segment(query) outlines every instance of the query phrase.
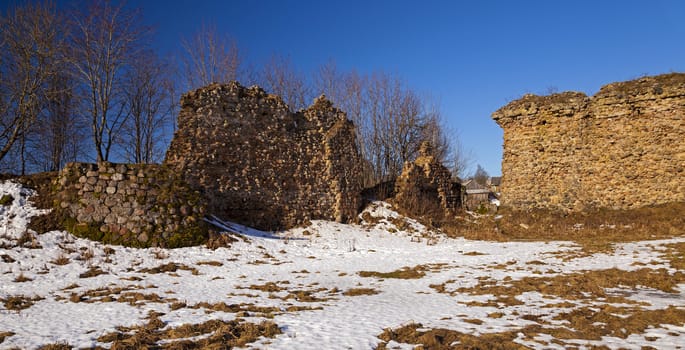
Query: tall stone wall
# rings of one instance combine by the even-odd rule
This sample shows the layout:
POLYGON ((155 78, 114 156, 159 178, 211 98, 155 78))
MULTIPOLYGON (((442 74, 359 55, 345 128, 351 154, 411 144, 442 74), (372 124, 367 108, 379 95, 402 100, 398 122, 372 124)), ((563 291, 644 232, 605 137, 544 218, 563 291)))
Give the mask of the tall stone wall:
POLYGON ((361 204, 361 162, 356 145, 354 125, 324 97, 319 97, 309 108, 292 113, 280 97, 268 94, 258 87, 244 88, 236 82, 223 85, 214 84, 186 94, 182 99, 182 109, 178 118, 178 127, 166 156, 165 164, 179 173, 195 188, 201 190, 208 203, 208 213, 263 229, 275 229, 291 227, 313 219, 347 221, 355 217, 361 204))
POLYGON ((186 183, 175 173, 160 165, 136 164, 117 164, 105 162, 95 164, 87 163, 69 163, 58 175, 54 184, 56 210, 64 211, 63 225, 67 230, 78 236, 107 243, 138 247, 160 246, 173 248, 204 243, 208 236, 207 226, 203 221, 205 210, 200 194, 188 187, 186 183))
POLYGON ((517 208, 544 208, 579 211, 594 208, 627 209, 657 204, 685 201, 685 86, 685 74, 674 73, 606 85, 592 97, 574 91, 546 96, 527 95, 505 106, 494 113, 492 118, 504 129, 504 155, 502 165, 502 204, 517 208))

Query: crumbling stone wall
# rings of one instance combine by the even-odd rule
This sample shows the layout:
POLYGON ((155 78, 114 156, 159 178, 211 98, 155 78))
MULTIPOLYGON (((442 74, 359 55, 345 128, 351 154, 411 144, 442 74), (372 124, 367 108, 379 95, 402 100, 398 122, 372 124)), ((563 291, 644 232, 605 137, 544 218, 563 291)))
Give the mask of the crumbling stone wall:
POLYGON ((258 87, 245 88, 236 82, 222 85, 213 84, 182 96, 182 107, 178 119, 178 127, 166 156, 165 164, 183 176, 186 181, 201 191, 208 202, 208 213, 263 229, 275 229, 292 227, 312 219, 326 219, 344 222, 356 217, 361 203, 361 161, 356 145, 354 125, 324 97, 319 97, 309 108, 292 113, 280 97, 268 94, 258 87))
POLYGON ((191 190, 185 182, 175 173, 159 165, 127 164, 118 164, 103 162, 98 164, 80 163, 69 163, 59 174, 55 182, 56 209, 64 212, 65 228, 78 236, 107 243, 138 247, 160 246, 165 247, 176 247, 200 244, 206 240, 208 235, 207 226, 203 221, 205 208, 198 192, 191 190))
POLYGON ((674 73, 606 85, 592 97, 576 92, 568 92, 546 96, 527 95, 510 103, 494 113, 493 118, 504 129, 504 155, 502 165, 502 201, 504 205, 520 208, 532 207, 579 211, 594 208, 626 209, 665 203, 685 201, 685 89, 685 74, 674 73))
POLYGON ((423 142, 420 148, 419 155, 414 162, 409 162, 404 165, 401 175, 397 178, 395 188, 395 202, 410 214, 419 216, 423 215, 448 214, 452 213, 461 206, 461 185, 456 181, 452 181, 450 172, 433 154, 432 148, 429 142, 423 142))

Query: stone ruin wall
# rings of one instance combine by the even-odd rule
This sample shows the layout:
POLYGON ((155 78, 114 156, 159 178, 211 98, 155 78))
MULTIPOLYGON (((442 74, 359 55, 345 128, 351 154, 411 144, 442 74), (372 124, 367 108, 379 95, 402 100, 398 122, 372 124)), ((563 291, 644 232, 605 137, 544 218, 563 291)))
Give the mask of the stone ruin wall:
POLYGON ((659 204, 685 201, 685 96, 685 74, 675 73, 606 85, 592 98, 577 92, 568 92, 546 96, 527 95, 510 103, 493 114, 493 118, 504 129, 504 155, 502 165, 502 203, 520 210, 531 207, 579 211, 595 208, 627 209, 659 204))
POLYGON ((431 146, 428 142, 424 142, 421 146, 418 157, 414 162, 406 163, 401 174, 396 180, 395 193, 395 202, 410 214, 419 216, 429 214, 431 210, 436 210, 446 215, 453 214, 461 205, 461 187, 459 183, 452 180, 451 173, 433 154, 431 146))
POLYGON ((222 85, 214 84, 188 93, 182 97, 182 109, 178 118, 178 127, 166 156, 165 164, 180 174, 208 200, 207 213, 262 229, 277 229, 293 227, 312 219, 325 219, 343 222, 353 219, 357 215, 361 202, 361 160, 356 146, 354 125, 344 115, 322 96, 306 109, 293 113, 280 97, 268 94, 258 87, 245 88, 236 82, 222 85))
POLYGON ((81 237, 108 243, 139 247, 159 246, 164 247, 178 247, 203 243, 208 233, 206 225, 202 220, 204 216, 205 208, 198 193, 190 189, 179 176, 160 165, 134 164, 118 164, 103 162, 98 164, 82 163, 69 163, 58 175, 54 183, 54 188, 57 210, 65 211, 65 216, 63 224, 67 230, 81 237))

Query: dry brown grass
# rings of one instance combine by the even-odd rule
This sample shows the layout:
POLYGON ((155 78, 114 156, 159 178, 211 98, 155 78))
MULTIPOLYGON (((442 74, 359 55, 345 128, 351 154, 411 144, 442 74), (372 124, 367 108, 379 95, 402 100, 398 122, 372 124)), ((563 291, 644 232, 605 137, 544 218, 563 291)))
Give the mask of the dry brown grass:
POLYGON ((322 302, 331 300, 331 298, 327 298, 315 296, 314 294, 325 291, 327 290, 324 288, 312 290, 293 290, 289 291, 285 297, 279 298, 285 301, 293 299, 299 302, 322 302))
POLYGON ((239 314, 248 312, 263 316, 267 318, 272 318, 274 314, 280 314, 281 310, 276 307, 267 307, 257 306, 253 304, 227 304, 223 302, 213 303, 201 302, 192 306, 188 306, 189 308, 196 309, 202 308, 208 310, 239 314))
POLYGON ((388 272, 366 271, 359 271, 358 275, 362 277, 373 277, 381 279, 419 279, 425 276, 426 272, 438 272, 448 267, 447 264, 441 263, 435 263, 433 264, 427 264, 410 267, 406 266, 400 269, 394 271, 388 272))
POLYGON ((258 290, 264 292, 269 292, 271 293, 278 292, 286 290, 286 288, 279 286, 277 283, 273 282, 268 282, 262 285, 252 285, 246 288, 242 288, 240 289, 245 289, 258 290))
POLYGON ((567 213, 540 209, 521 211, 501 207, 498 213, 502 219, 495 220, 493 216, 486 216, 475 219, 457 219, 447 224, 443 229, 449 236, 459 236, 471 239, 501 241, 522 240, 573 240, 589 253, 610 250, 613 243, 649 240, 685 236, 685 203, 672 203, 663 205, 627 210, 613 210, 605 209, 575 213, 567 213))
POLYGON ((187 306, 187 302, 177 301, 175 302, 174 302, 169 305, 171 310, 177 310, 183 308, 184 308, 187 306))
POLYGON ((375 295, 381 293, 377 290, 372 288, 352 288, 342 293, 342 294, 346 296, 352 296, 371 295, 375 295))
POLYGON ((467 288, 459 288, 453 291, 448 291, 446 286, 451 281, 438 285, 430 285, 439 292, 455 295, 459 293, 475 295, 488 295, 514 297, 526 292, 539 292, 544 295, 555 296, 570 300, 597 298, 619 298, 608 294, 605 290, 609 288, 635 288, 639 286, 656 289, 668 293, 676 293, 678 284, 685 283, 685 273, 679 272, 671 274, 665 269, 652 270, 647 268, 631 271, 614 269, 586 271, 550 277, 526 277, 516 280, 508 280, 502 281, 489 279, 480 281, 475 287, 467 288))
POLYGON ((22 236, 17 240, 17 245, 20 246, 31 249, 38 249, 42 248, 42 247, 33 233, 27 230, 23 232, 22 236))
POLYGON ((69 300, 75 303, 82 302, 86 303, 105 302, 112 302, 127 303, 132 306, 142 303, 152 302, 157 303, 172 303, 178 301, 173 298, 164 298, 155 293, 143 293, 136 291, 144 288, 139 286, 127 286, 125 287, 106 287, 85 291, 81 293, 71 293, 69 300))
POLYGON ((199 265, 205 265, 218 267, 223 266, 223 263, 219 261, 201 261, 196 263, 199 265))
POLYGON ((53 344, 48 344, 40 346, 38 349, 41 350, 69 350, 73 349, 73 347, 67 343, 51 343, 53 344))
POLYGON ((24 275, 22 271, 14 280, 14 282, 20 283, 32 281, 34 280, 24 275))
POLYGON ((640 334, 649 328, 658 328, 662 325, 683 325, 685 321, 685 310, 681 308, 670 306, 666 309, 646 310, 635 308, 622 308, 608 305, 597 307, 583 307, 556 316, 554 320, 561 320, 568 321, 568 325, 563 328, 556 328, 546 329, 545 333, 549 334, 558 339, 576 339, 599 340, 604 336, 616 337, 624 339, 633 334, 640 334))
POLYGON ((6 338, 13 336, 16 333, 10 332, 8 332, 0 331, 0 344, 2 344, 6 338))
POLYGON ((50 261, 51 264, 62 266, 68 264, 70 261, 69 257, 63 252, 61 252, 57 257, 50 261))
POLYGON ((5 298, 0 298, 0 300, 3 304, 6 309, 9 310, 18 311, 26 309, 32 306, 35 302, 44 299, 36 296, 32 298, 22 295, 16 295, 14 296, 9 296, 5 298))
POLYGON ((516 331, 497 333, 485 334, 478 336, 471 335, 452 330, 444 329, 418 330, 423 328, 422 324, 412 323, 394 330, 390 329, 386 329, 377 337, 384 341, 384 343, 379 344, 377 349, 386 349, 386 343, 392 340, 401 343, 416 344, 420 344, 422 349, 428 350, 465 349, 528 349, 526 346, 512 342, 518 336, 516 331))
POLYGON ((672 267, 681 271, 685 271, 685 242, 680 242, 682 243, 677 243, 665 245, 667 250, 663 257, 667 260, 672 267))
POLYGON ((468 256, 475 256, 488 255, 485 253, 483 253, 475 251, 473 251, 469 252, 463 253, 463 255, 468 256))
MULTIPOLYGON (((419 344, 425 349, 529 349, 525 346, 514 342, 521 334, 525 340, 545 345, 551 345, 538 337, 544 334, 552 337, 551 342, 566 347, 576 348, 585 341, 599 341, 604 337, 614 337, 625 339, 632 335, 642 335, 646 330, 671 325, 682 326, 685 322, 685 309, 671 306, 665 309, 648 310, 632 307, 617 307, 608 305, 581 307, 554 317, 554 321, 565 321, 564 326, 551 325, 538 315, 523 315, 519 317, 537 323, 525 327, 505 332, 472 335, 446 329, 423 329, 421 324, 412 323, 395 329, 386 329, 378 337, 385 342, 379 345, 377 349, 385 349, 386 343, 391 340, 402 343, 419 344)), ((481 325, 484 321, 475 319, 466 319, 465 322, 481 325)), ((501 312, 488 315, 494 318, 502 318, 501 312)))
POLYGON ((154 268, 143 268, 137 272, 144 273, 149 273, 154 274, 175 272, 179 270, 183 270, 190 271, 194 275, 199 275, 199 271, 196 268, 187 266, 187 265, 175 263, 176 262, 168 262, 170 263, 160 265, 154 268))
MULTIPOLYGON (((215 250, 221 248, 230 248, 234 242, 239 242, 235 235, 224 233, 218 233, 210 232, 210 234, 207 243, 205 244, 208 249, 215 250)), ((238 238, 242 238, 241 236, 237 236, 238 238)))
POLYGON ((88 270, 80 274, 79 273, 79 278, 90 278, 98 276, 99 275, 106 274, 108 273, 95 266, 91 266, 88 270))
POLYGON ((404 267, 398 270, 387 272, 365 271, 358 271, 359 276, 364 277, 373 277, 381 279, 419 279, 425 276, 425 272, 426 268, 421 265, 411 267, 404 267))
POLYGON ((82 247, 78 250, 80 250, 79 256, 75 259, 78 260, 88 262, 92 260, 94 256, 94 252, 92 248, 88 247, 82 247))

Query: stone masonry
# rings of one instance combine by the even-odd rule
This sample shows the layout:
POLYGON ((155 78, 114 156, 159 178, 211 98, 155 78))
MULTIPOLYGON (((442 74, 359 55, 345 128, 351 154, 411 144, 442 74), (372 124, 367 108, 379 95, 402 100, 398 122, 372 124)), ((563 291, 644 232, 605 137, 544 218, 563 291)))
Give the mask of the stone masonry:
POLYGON ((461 188, 459 183, 451 180, 451 174, 447 168, 443 166, 433 154, 430 143, 425 141, 420 147, 419 156, 414 162, 409 162, 404 165, 402 173, 396 180, 395 197, 395 202, 411 215, 437 214, 448 214, 452 213, 461 206, 461 188))
POLYGON ((343 222, 353 219, 357 215, 361 202, 361 160, 355 144, 354 125, 323 96, 315 100, 312 106, 297 112, 291 112, 280 97, 266 93, 259 87, 246 88, 235 82, 223 85, 215 84, 185 94, 182 98, 182 109, 178 118, 178 127, 166 156, 165 164, 182 176, 194 188, 200 190, 207 201, 209 214, 263 229, 277 229, 293 227, 312 219, 325 219, 343 222))
POLYGON ((576 92, 568 92, 546 96, 527 95, 505 106, 494 113, 492 118, 504 129, 504 155, 502 165, 502 204, 516 208, 543 208, 578 211, 597 208, 627 209, 672 202, 685 202, 685 83, 685 74, 674 73, 606 85, 592 97, 576 92))
POLYGON ((192 191, 179 176, 160 165, 126 164, 118 164, 103 162, 98 164, 80 163, 69 163, 59 174, 55 181, 56 210, 64 211, 65 228, 78 236, 108 243, 139 247, 159 246, 164 247, 176 247, 200 244, 206 240, 208 233, 206 225, 202 220, 205 212, 199 193, 192 191))

